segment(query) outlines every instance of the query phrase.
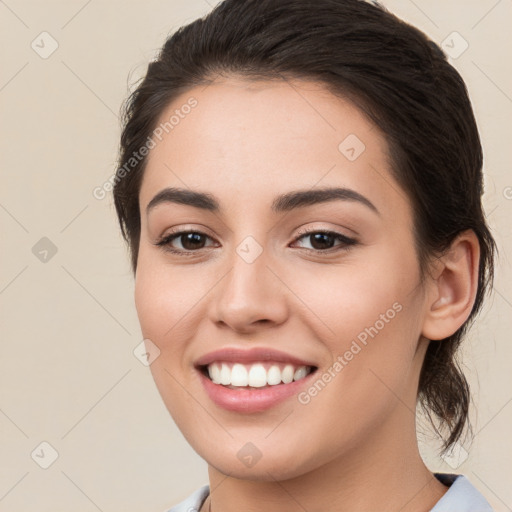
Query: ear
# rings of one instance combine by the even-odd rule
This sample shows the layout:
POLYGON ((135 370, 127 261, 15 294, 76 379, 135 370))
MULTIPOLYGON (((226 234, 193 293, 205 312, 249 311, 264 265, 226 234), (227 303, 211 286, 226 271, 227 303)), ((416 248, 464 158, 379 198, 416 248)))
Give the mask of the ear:
POLYGON ((457 331, 470 315, 475 299, 477 290, 480 252, 480 246, 476 234, 470 229, 456 236, 450 247, 434 264, 433 274, 428 280, 426 287, 426 306, 422 334, 426 338, 432 340, 440 340, 448 337, 457 331))

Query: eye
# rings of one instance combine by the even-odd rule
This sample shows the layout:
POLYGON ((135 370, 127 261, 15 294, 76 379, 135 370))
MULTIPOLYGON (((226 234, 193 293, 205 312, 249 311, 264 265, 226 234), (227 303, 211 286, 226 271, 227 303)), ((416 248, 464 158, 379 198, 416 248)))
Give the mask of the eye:
POLYGON ((166 235, 158 241, 155 245, 162 247, 164 250, 181 255, 188 255, 206 247, 205 243, 206 239, 213 240, 207 235, 199 231, 181 231, 172 233, 166 235), (175 246, 176 243, 178 247, 175 246))
MULTIPOLYGON (((177 231, 166 235, 154 244, 162 248, 166 251, 183 256, 188 256, 205 248, 214 246, 216 244, 206 245, 206 242, 213 239, 201 231, 177 231)), ((300 240, 309 238, 311 247, 302 247, 306 250, 316 252, 331 252, 347 250, 352 246, 358 244, 357 240, 348 237, 340 233, 326 230, 305 230, 300 233, 295 242, 300 240), (336 242, 339 242, 336 246, 336 242)))
POLYGON ((318 252, 330 252, 342 250, 347 250, 353 245, 357 244, 357 240, 348 237, 340 233, 326 230, 307 230, 300 233, 300 236, 295 240, 308 239, 309 237, 311 248, 305 247, 306 250, 318 252), (334 245, 336 241, 338 241, 339 245, 334 245))

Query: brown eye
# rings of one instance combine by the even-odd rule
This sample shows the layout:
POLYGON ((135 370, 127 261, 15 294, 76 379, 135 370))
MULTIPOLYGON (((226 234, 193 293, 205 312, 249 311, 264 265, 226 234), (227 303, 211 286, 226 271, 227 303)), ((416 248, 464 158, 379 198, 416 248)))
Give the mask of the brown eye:
POLYGON ((309 235, 312 247, 319 250, 332 248, 335 242, 335 236, 323 233, 314 233, 316 234, 309 235))
POLYGON ((184 249, 189 250, 199 249, 204 247, 205 241, 203 235, 195 232, 190 233, 182 234, 177 237, 180 241, 184 249))
POLYGON ((357 244, 356 240, 345 236, 339 233, 331 231, 307 231, 302 233, 296 240, 306 239, 310 241, 311 248, 307 247, 303 247, 307 250, 322 252, 327 251, 331 249, 336 250, 346 250, 351 246, 357 244), (341 242, 335 246, 336 241, 341 242))
POLYGON ((206 243, 208 239, 211 240, 211 238, 205 234, 197 231, 179 231, 181 232, 172 233, 163 237, 160 241, 156 243, 157 246, 161 246, 163 249, 174 253, 186 255, 207 247, 206 243))

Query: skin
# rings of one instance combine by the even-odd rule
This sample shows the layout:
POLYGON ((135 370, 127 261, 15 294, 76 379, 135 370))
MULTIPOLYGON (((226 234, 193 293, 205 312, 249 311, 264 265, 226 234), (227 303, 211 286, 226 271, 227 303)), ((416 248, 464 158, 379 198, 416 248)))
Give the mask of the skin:
MULTIPOLYGON (((136 275, 135 301, 143 335, 160 348, 160 355, 151 365, 151 371, 166 407, 195 451, 208 462, 211 493, 202 509, 216 512, 247 511, 429 511, 447 490, 426 468, 418 452, 414 415, 419 374, 429 339, 441 339, 455 332, 470 314, 476 291, 478 241, 470 230, 457 238, 448 253, 434 260, 429 278, 421 285, 418 260, 414 249, 412 211, 408 196, 391 176, 386 140, 381 132, 352 104, 329 93, 322 85, 304 81, 251 81, 231 76, 207 86, 193 88, 174 100, 160 117, 163 122, 193 95, 198 105, 151 150, 140 190, 141 236, 136 275), (371 326, 397 302, 402 308, 306 406, 293 397, 263 412, 248 414, 226 411, 213 403, 203 389, 193 362, 206 353, 226 346, 244 348, 269 346, 314 362, 321 376, 365 328, 371 326), (276 214, 269 208, 275 196, 295 190, 336 186, 351 188, 372 201, 379 213, 356 201, 337 200, 276 214), (164 203, 146 212, 147 204, 165 187, 181 187, 209 193, 218 199, 222 210, 215 214, 184 204, 164 203), (203 248, 196 249, 192 256, 178 256, 154 244, 173 229, 203 231, 203 248), (334 231, 357 240, 357 244, 342 250, 317 248, 311 236, 298 237, 301 228, 334 231), (352 162, 337 147, 349 134, 355 134, 367 148, 352 162), (235 250, 250 234, 262 248, 262 254, 249 264, 235 250), (251 469, 240 462, 236 454, 249 441, 261 452, 261 458, 251 469)), ((173 248, 186 252, 182 237, 172 241, 173 248)))

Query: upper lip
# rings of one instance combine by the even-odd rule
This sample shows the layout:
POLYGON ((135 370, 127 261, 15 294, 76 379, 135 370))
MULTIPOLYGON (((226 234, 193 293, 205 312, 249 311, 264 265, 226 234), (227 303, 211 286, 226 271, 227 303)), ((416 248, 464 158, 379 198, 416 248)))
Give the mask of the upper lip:
POLYGON ((292 364, 298 366, 315 366, 312 362, 304 360, 272 348, 262 347, 256 347, 248 349, 242 349, 235 347, 226 347, 221 349, 209 352, 198 358, 195 363, 196 366, 205 366, 216 361, 229 361, 243 363, 250 363, 264 361, 273 361, 292 364))

